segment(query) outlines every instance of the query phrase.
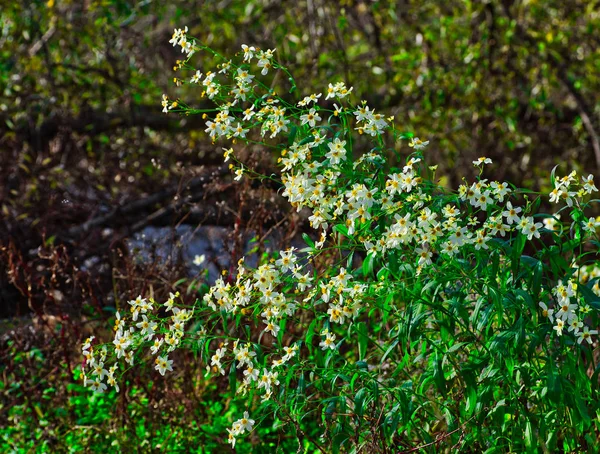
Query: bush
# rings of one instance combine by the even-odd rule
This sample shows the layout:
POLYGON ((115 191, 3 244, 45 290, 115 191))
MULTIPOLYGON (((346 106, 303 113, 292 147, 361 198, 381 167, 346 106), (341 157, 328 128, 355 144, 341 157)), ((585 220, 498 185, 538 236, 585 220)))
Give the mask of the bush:
MULTIPOLYGON (((82 347, 86 360, 85 384, 98 391, 117 387, 123 369, 151 359, 161 376, 185 367, 168 356, 180 347, 196 352, 206 366, 205 376, 227 386, 237 408, 245 408, 227 431, 231 445, 267 421, 296 443, 298 452, 378 452, 458 450, 477 452, 547 452, 594 449, 598 433, 598 371, 594 350, 600 300, 600 270, 595 261, 598 220, 589 216, 594 177, 558 176, 552 171, 550 201, 560 208, 553 214, 538 213, 543 195, 485 178, 485 167, 493 163, 485 156, 473 162, 480 174, 473 183, 465 181, 455 192, 436 183, 436 166, 425 165, 427 142, 399 129, 392 118, 373 112, 365 102, 351 103, 352 89, 341 82, 330 82, 326 91, 293 100, 299 89, 289 71, 274 59, 275 51, 247 47, 231 61, 187 36, 187 30, 176 30, 170 43, 181 48, 187 58, 176 66, 186 73, 175 82, 199 85, 202 95, 216 104, 209 112, 163 96, 163 111, 203 115, 210 138, 234 144, 223 153, 237 180, 273 181, 297 211, 305 214, 317 235, 302 234, 306 246, 263 255, 256 269, 246 265, 244 260, 202 293, 192 307, 184 307, 175 293, 164 304, 143 295, 129 302, 131 315, 116 314, 114 346, 99 348, 91 339, 82 347), (219 67, 204 74, 190 65, 194 55, 201 50, 221 59, 219 67), (279 173, 264 175, 255 165, 264 149, 278 154, 279 173)), ((254 436, 248 441, 259 446, 262 440, 254 436)))

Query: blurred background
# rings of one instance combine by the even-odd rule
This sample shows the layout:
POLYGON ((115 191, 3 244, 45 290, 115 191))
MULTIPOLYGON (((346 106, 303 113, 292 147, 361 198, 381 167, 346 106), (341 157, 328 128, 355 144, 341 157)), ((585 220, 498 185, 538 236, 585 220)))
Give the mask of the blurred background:
MULTIPOLYGON (((204 397, 216 389, 201 380, 202 371, 191 355, 176 385, 150 381, 151 369, 131 372, 123 393, 97 397, 82 390, 78 380, 79 344, 85 336, 107 330, 115 308, 141 293, 164 297, 178 285, 191 290, 184 296, 192 304, 196 287, 212 279, 249 249, 248 239, 254 237, 273 246, 291 241, 303 226, 272 194, 273 189, 247 183, 241 191, 222 164, 222 149, 206 136, 201 118, 161 114, 161 94, 200 104, 199 88, 175 84, 173 67, 183 54, 168 43, 174 28, 188 25, 190 34, 226 56, 238 52, 241 44, 277 49, 276 56, 295 76, 300 96, 324 90, 329 82, 343 81, 354 87, 354 101, 365 99, 377 111, 394 116, 397 126, 431 142, 425 153, 430 165, 437 164, 443 184, 453 187, 476 174, 470 162, 482 155, 494 159, 486 176, 536 190, 548 190, 551 168, 597 175, 600 166, 600 2, 586 0, 416 1, 301 0, 290 2, 264 0, 180 1, 63 0, 4 2, 0 10, 0 414, 0 450, 76 450, 137 449, 143 451, 221 449, 227 411, 237 412, 234 402, 206 404, 204 397)), ((199 53, 191 61, 199 70, 215 69, 216 60, 199 53)), ((261 434, 262 442, 285 447, 285 437, 275 432, 261 434)))

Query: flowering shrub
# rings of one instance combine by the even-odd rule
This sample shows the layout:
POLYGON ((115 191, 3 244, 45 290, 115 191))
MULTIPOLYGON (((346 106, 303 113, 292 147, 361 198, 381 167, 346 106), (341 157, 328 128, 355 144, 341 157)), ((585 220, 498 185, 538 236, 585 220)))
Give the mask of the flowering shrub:
POLYGON ((264 258, 254 270, 241 258, 234 273, 225 274, 190 307, 184 307, 177 293, 161 304, 143 295, 129 302, 130 316, 116 312, 114 345, 95 347, 91 338, 83 347, 87 385, 98 391, 118 386, 114 375, 151 356, 159 374, 175 373, 181 366, 168 357, 177 348, 196 348, 206 363, 206 377, 228 376, 232 392, 247 403, 247 410, 227 431, 232 447, 269 413, 298 441, 299 450, 410 451, 445 446, 482 452, 578 449, 594 442, 598 429, 598 370, 594 353, 600 304, 600 270, 595 261, 597 219, 588 216, 596 189, 592 177, 551 175, 554 188, 549 199, 558 209, 552 216, 537 212, 545 196, 485 178, 485 168, 493 162, 485 156, 473 162, 479 177, 452 190, 436 184, 435 167, 424 164, 427 142, 397 129, 393 118, 374 111, 364 102, 352 104, 352 89, 342 82, 328 83, 325 93, 313 93, 291 102, 298 89, 289 72, 275 60, 275 50, 263 50, 245 45, 235 60, 224 59, 217 69, 204 73, 190 66, 192 56, 200 50, 217 54, 188 37, 185 30, 176 30, 170 43, 181 48, 187 57, 176 66, 192 75, 176 82, 194 84, 216 105, 212 112, 199 111, 183 102, 163 96, 163 112, 203 113, 210 138, 233 143, 223 154, 238 180, 245 178, 276 178, 293 209, 306 212, 316 237, 304 233, 305 249, 290 248, 264 258), (280 176, 262 176, 236 152, 240 143, 255 144, 277 151, 280 176), (288 84, 290 93, 279 97, 273 87, 288 84))

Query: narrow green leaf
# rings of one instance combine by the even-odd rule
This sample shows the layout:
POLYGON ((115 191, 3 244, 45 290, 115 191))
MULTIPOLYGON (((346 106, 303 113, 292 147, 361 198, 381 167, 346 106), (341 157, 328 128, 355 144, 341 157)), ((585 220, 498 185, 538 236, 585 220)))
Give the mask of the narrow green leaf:
POLYGON ((304 373, 301 373, 301 374, 298 380, 297 390, 296 391, 298 395, 304 394, 305 390, 305 382, 304 373))
POLYGON ((306 332, 305 341, 305 343, 310 353, 313 349, 312 343, 312 340, 314 336, 317 322, 317 319, 314 319, 310 324, 306 332))
POLYGON ((230 368, 229 375, 229 382, 230 390, 235 396, 236 390, 237 377, 236 372, 236 361, 234 360, 230 368))
POLYGON ((579 393, 573 393, 574 396, 577 409, 583 421, 584 427, 584 429, 586 429, 590 426, 591 422, 591 419, 589 415, 588 410, 585 403, 584 402, 578 394, 579 393))
POLYGON ((333 228, 333 230, 345 236, 349 236, 347 227, 343 224, 336 224, 333 228))
POLYGON ((315 245, 314 241, 312 240, 308 234, 304 233, 303 232, 302 237, 307 245, 314 249, 315 245))
POLYGON ((367 325, 363 322, 359 322, 356 326, 356 331, 358 336, 359 358, 360 360, 364 360, 366 356, 368 340, 367 325))
POLYGON ((288 136, 288 146, 291 146, 294 142, 297 132, 298 128, 294 125, 290 127, 290 133, 288 136))
POLYGON ((532 451, 534 447, 534 438, 532 426, 530 420, 526 420, 525 435, 525 448, 526 446, 528 452, 532 451))
POLYGON ((388 356, 394 349, 397 346, 399 342, 400 341, 396 338, 387 349, 382 358, 381 359, 381 363, 384 363, 388 356))
POLYGON ((367 256, 363 262, 362 267, 362 272, 364 277, 367 277, 372 274, 373 270, 374 254, 368 252, 367 256))
POLYGON ((360 417, 362 417, 364 413, 364 403, 368 390, 367 388, 362 388, 357 392, 355 397, 354 400, 354 412, 360 417))
POLYGON ((519 233, 513 242, 512 247, 512 255, 511 259, 512 265, 512 272, 514 277, 516 277, 518 273, 521 256, 526 242, 526 237, 519 233))
POLYGON ((348 255, 346 263, 346 269, 352 269, 352 265, 354 256, 354 251, 351 251, 348 255))
POLYGON ((442 360, 436 351, 435 360, 434 358, 433 378, 439 391, 445 396, 446 394, 446 382, 442 366, 442 360))
POLYGON ((578 290, 581 294, 585 302, 596 309, 600 309, 600 299, 588 286, 584 285, 578 286, 578 290))

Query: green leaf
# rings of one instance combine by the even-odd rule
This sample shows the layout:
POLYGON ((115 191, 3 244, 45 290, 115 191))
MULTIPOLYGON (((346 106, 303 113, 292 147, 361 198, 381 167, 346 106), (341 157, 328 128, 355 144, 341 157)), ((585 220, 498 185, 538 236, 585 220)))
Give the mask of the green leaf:
POLYGON ((467 418, 471 417, 475 408, 477 401, 477 393, 475 388, 471 386, 467 388, 466 392, 467 396, 466 405, 466 416, 467 418))
POLYGON ((490 258, 491 266, 489 267, 490 273, 490 275, 489 275, 492 280, 495 279, 498 273, 500 261, 500 254, 497 252, 493 252, 495 253, 492 253, 490 258))
POLYGON ((293 125, 290 129, 290 133, 288 136, 288 146, 291 146, 294 142, 295 138, 297 134, 297 130, 298 130, 297 126, 293 125))
POLYGON ((298 383, 296 391, 298 395, 304 394, 305 390, 305 382, 304 373, 301 373, 299 379, 298 378, 298 383))
POLYGON ((559 166, 560 165, 556 165, 552 170, 550 175, 551 183, 554 188, 555 185, 555 176, 556 170, 559 166))
POLYGON ((306 332, 305 341, 305 343, 310 353, 311 352, 312 353, 313 348, 312 344, 312 340, 314 336, 317 322, 317 319, 313 319, 308 328, 306 332))
POLYGON ((591 423, 591 419, 588 412, 586 405, 577 392, 573 393, 574 396, 577 409, 582 419, 584 424, 584 428, 587 429, 590 425, 591 423))
POLYGON ((356 394, 354 401, 354 412, 360 417, 362 417, 364 413, 364 402, 367 395, 368 389, 366 388, 361 388, 356 394))
POLYGON ((434 381, 439 391, 445 396, 446 394, 446 382, 442 366, 442 360, 439 356, 437 352, 436 353, 434 362, 433 377, 434 381))
POLYGON ((356 362, 356 367, 363 370, 368 370, 368 365, 366 361, 361 361, 363 360, 356 362))
POLYGON ((348 254, 348 255, 346 263, 346 269, 352 269, 352 264, 354 256, 354 251, 353 251, 348 254))
POLYGON ((236 370, 236 361, 234 360, 230 368, 229 375, 229 382, 230 390, 233 395, 235 395, 236 391, 236 385, 237 379, 236 370))
POLYGON ((313 249, 315 248, 315 244, 308 234, 304 233, 303 232, 302 237, 303 239, 308 246, 309 246, 313 249))
POLYGON ((542 262, 538 260, 533 270, 533 274, 531 286, 531 292, 533 297, 537 300, 539 297, 541 289, 543 273, 544 268, 542 262))
POLYGON ((340 452, 340 449, 344 443, 348 441, 348 435, 345 433, 338 433, 333 437, 332 444, 333 452, 336 453, 340 452))
POLYGON ((390 412, 393 416, 389 426, 389 435, 392 436, 396 431, 398 427, 402 413, 399 409, 399 404, 395 406, 394 406, 391 412, 390 412))
POLYGON ((581 294, 587 304, 588 304, 594 308, 600 310, 600 299, 590 288, 585 285, 579 285, 578 290, 581 294))
POLYGON ((375 255, 371 253, 368 253, 367 256, 363 262, 362 267, 362 272, 364 277, 367 277, 372 274, 373 270, 373 266, 375 255))
POLYGON ((56 241, 56 237, 57 236, 53 235, 44 240, 44 244, 46 248, 47 247, 54 245, 55 239, 56 241))
POLYGON ((343 224, 338 224, 333 227, 333 230, 345 236, 349 236, 347 227, 343 224))
POLYGON ((541 204, 542 199, 539 195, 534 201, 530 209, 530 212, 533 213, 537 213, 541 204))
POLYGON ((527 448, 528 452, 536 452, 538 451, 533 451, 534 445, 534 436, 532 426, 530 420, 526 420, 525 433, 525 440, 524 438, 525 444, 526 449, 527 448))
POLYGON ((381 359, 381 363, 384 363, 386 359, 388 356, 398 344, 399 343, 399 339, 396 338, 387 349, 382 358, 381 359))
POLYGON ((361 360, 365 360, 366 355, 368 340, 367 325, 363 322, 359 322, 356 326, 356 331, 358 336, 359 358, 361 360))
POLYGON ((512 263, 512 272, 514 277, 516 277, 518 272, 521 256, 525 246, 526 241, 526 237, 519 233, 513 242, 512 247, 511 261, 512 263))

